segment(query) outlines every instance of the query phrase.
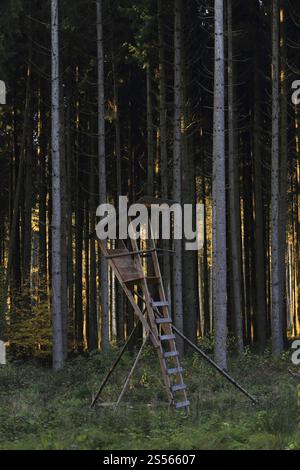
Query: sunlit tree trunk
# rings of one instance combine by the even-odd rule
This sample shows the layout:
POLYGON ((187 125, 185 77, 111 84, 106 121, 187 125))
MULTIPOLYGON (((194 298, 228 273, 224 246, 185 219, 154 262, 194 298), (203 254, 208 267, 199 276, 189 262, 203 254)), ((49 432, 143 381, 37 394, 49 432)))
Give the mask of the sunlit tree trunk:
POLYGON ((215 360, 222 369, 227 369, 227 350, 226 346, 227 334, 227 267, 226 244, 226 205, 225 182, 225 108, 224 55, 224 37, 223 0, 215 0, 215 51, 214 74, 214 121, 213 144, 213 302, 215 329, 215 360))
MULTIPOLYGON (((90 215, 89 211, 90 207, 90 203, 88 195, 85 200, 84 233, 84 245, 85 257, 84 261, 85 271, 85 336, 86 344, 88 345, 90 341, 90 323, 91 319, 90 310, 90 287, 91 283, 90 276, 90 241, 89 239, 90 215)), ((90 187, 87 183, 87 189, 90 187)), ((86 182, 89 183, 89 181, 86 182)))
POLYGON ((24 193, 24 209, 23 232, 23 264, 22 268, 23 282, 28 298, 30 295, 30 282, 31 270, 32 226, 32 214, 33 192, 33 151, 34 153, 33 144, 33 106, 32 99, 29 111, 29 122, 26 131, 27 135, 26 142, 25 163, 24 174, 25 178, 24 193))
POLYGON ((74 292, 73 257, 73 218, 72 195, 72 169, 73 167, 72 162, 73 156, 72 152, 71 133, 71 109, 70 98, 68 95, 67 102, 66 125, 66 177, 67 197, 66 202, 67 206, 66 211, 66 225, 67 247, 67 272, 68 304, 68 314, 69 332, 74 329, 74 320, 73 316, 74 302, 73 296, 74 292))
POLYGON ((207 222, 207 212, 206 189, 206 180, 204 170, 204 158, 202 164, 202 170, 203 172, 201 184, 201 195, 202 203, 204 207, 204 240, 202 254, 203 263, 202 270, 202 294, 203 316, 203 334, 206 335, 211 333, 210 302, 210 293, 209 278, 208 255, 208 245, 207 222))
POLYGON ((40 113, 40 125, 39 146, 40 150, 39 157, 39 213, 38 211, 39 219, 39 274, 40 288, 43 293, 42 297, 46 299, 47 291, 47 232, 47 191, 46 168, 47 140, 47 127, 46 109, 43 103, 44 96, 43 87, 40 87, 40 101, 39 105, 40 113))
POLYGON ((286 329, 287 309, 286 286, 286 263, 287 241, 287 217, 288 209, 287 198, 288 186, 287 182, 288 178, 288 136, 287 132, 288 126, 287 88, 287 67, 286 20, 285 16, 286 14, 284 6, 285 2, 281 1, 282 7, 280 13, 280 24, 281 28, 280 35, 281 66, 280 81, 280 103, 281 107, 280 120, 280 221, 279 225, 280 261, 280 293, 281 305, 282 325, 284 338, 286 341, 286 329))

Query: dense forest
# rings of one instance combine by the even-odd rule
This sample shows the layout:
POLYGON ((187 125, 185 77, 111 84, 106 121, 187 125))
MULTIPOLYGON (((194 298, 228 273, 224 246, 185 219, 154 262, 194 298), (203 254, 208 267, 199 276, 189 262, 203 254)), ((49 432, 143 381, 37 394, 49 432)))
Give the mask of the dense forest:
MULTIPOLYGON (((130 204, 145 195, 193 204, 200 201, 205 207, 204 247, 198 251, 185 251, 177 239, 167 245, 176 255, 165 252, 161 263, 165 287, 172 299, 174 325, 194 342, 203 337, 213 339, 217 364, 226 370, 228 347, 240 354, 250 345, 262 352, 270 346, 274 355, 279 355, 300 330, 299 291, 299 203, 300 199, 299 111, 292 99, 292 84, 299 76, 299 35, 300 9, 297 1, 262 0, 243 2, 239 0, 147 1, 66 1, 6 0, 1 2, 0 77, 6 84, 7 99, 0 112, 0 193, 1 335, 14 355, 21 357, 48 356, 54 350, 54 368, 61 368, 69 353, 108 349, 127 338, 136 322, 133 312, 100 250, 95 234, 96 208, 100 202, 108 201, 117 205, 118 196, 127 194, 130 204)), ((135 342, 143 333, 138 331, 135 342)))

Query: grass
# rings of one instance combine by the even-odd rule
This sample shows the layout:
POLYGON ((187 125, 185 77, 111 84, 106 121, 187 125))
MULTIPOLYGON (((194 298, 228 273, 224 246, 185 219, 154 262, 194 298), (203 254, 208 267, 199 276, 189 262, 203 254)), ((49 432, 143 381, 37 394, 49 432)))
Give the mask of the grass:
POLYGON ((243 358, 230 360, 230 373, 259 399, 259 405, 253 406, 251 402, 207 365, 200 357, 193 355, 184 360, 184 366, 191 404, 191 413, 169 411, 165 404, 164 391, 156 359, 152 351, 146 350, 118 412, 103 404, 115 401, 134 357, 127 354, 103 394, 104 403, 100 402, 94 411, 89 408, 92 397, 118 351, 95 354, 89 357, 77 357, 70 360, 63 371, 53 373, 49 366, 35 362, 11 362, 6 366, 0 366, 0 449, 88 449, 123 450, 150 449, 154 450, 237 449, 247 450, 262 449, 300 449, 300 431, 299 424, 300 410, 297 399, 297 383, 286 373, 291 361, 285 356, 275 360, 266 355, 256 356, 247 351, 243 358))

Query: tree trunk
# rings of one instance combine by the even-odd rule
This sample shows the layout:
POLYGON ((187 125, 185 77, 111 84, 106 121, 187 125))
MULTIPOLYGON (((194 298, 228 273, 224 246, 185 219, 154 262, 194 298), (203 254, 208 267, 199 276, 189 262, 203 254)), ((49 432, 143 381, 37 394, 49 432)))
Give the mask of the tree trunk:
POLYGON ((207 222, 207 212, 206 189, 206 180, 204 170, 204 160, 203 158, 202 165, 203 172, 201 186, 202 186, 201 191, 202 203, 204 206, 204 236, 203 253, 202 260, 203 258, 202 277, 202 291, 203 319, 203 334, 207 335, 211 333, 211 326, 210 303, 210 293, 209 278, 208 255, 208 245, 207 222))
POLYGON ((224 92, 225 88, 224 77, 224 37, 223 0, 215 0, 215 49, 214 92, 214 121, 213 144, 213 303, 215 327, 215 360, 221 368, 227 369, 227 349, 226 345, 227 335, 227 282, 226 229, 226 205, 225 182, 225 103, 224 92))
POLYGON ((272 274, 272 316, 271 320, 272 334, 272 350, 274 355, 278 355, 282 352, 283 348, 282 319, 282 304, 280 296, 281 292, 280 287, 281 283, 280 278, 281 273, 280 264, 280 231, 279 227, 280 221, 280 197, 279 150, 279 115, 280 111, 279 98, 279 15, 278 0, 273 0, 272 23, 272 159, 271 182, 271 242, 272 254, 271 258, 272 274))
MULTIPOLYGON (((195 344, 197 340, 197 320, 199 317, 199 313, 198 276, 198 251, 194 250, 185 251, 183 259, 183 294, 184 328, 184 334, 195 344)), ((193 222, 195 223, 194 216, 196 209, 196 188, 195 173, 194 150, 191 142, 192 136, 185 134, 183 168, 183 200, 184 204, 191 204, 193 208, 193 222)))
MULTIPOLYGON (((182 47, 182 92, 183 98, 182 115, 183 126, 182 135, 182 198, 183 204, 188 204, 192 205, 193 216, 192 217, 194 228, 196 227, 196 220, 195 216, 196 208, 196 189, 195 166, 195 157, 194 138, 192 124, 191 104, 188 99, 188 84, 192 78, 186 70, 186 51, 184 41, 182 47)), ((197 340, 197 321, 199 318, 198 272, 198 251, 194 250, 185 250, 183 257, 183 301, 184 331, 185 335, 195 344, 197 340)), ((186 351, 190 348, 186 345, 186 351)))
MULTIPOLYGON (((112 60, 113 87, 114 103, 114 116, 115 138, 116 175, 116 194, 115 207, 118 207, 118 197, 122 195, 122 173, 121 150, 121 133, 120 122, 119 99, 118 78, 118 74, 116 57, 114 39, 114 20, 112 16, 111 20, 112 22, 112 44, 111 48, 112 60)), ((117 342, 124 342, 124 298, 123 289, 115 277, 115 295, 116 317, 117 342)), ((111 10, 111 16, 114 14, 111 10)))
MULTIPOLYGON (((82 191, 79 185, 76 190, 75 220, 76 225, 75 234, 75 333, 78 351, 83 351, 83 276, 83 225, 84 221, 83 214, 84 208, 82 202, 83 196, 82 191)), ((79 183, 81 176, 81 167, 79 159, 79 150, 78 148, 77 157, 77 180, 79 183)))
MULTIPOLYGON (((281 133, 280 144, 280 219, 279 228, 280 272, 280 289, 281 309, 284 344, 287 340, 287 326, 286 322, 287 318, 286 278, 286 263, 287 241, 287 218, 288 208, 287 199, 288 187, 287 183, 288 175, 288 135, 287 137, 288 121, 287 94, 287 55, 286 32, 286 25, 285 10, 282 6, 281 12, 282 20, 280 23, 281 27, 280 37, 281 55, 281 71, 280 75, 281 79, 280 102, 281 106, 280 135, 281 133)), ((284 6, 284 1, 280 3, 284 6)))
POLYGON ((30 288, 31 264, 31 250, 32 228, 32 209, 33 187, 33 151, 34 153, 33 144, 33 112, 32 99, 29 109, 29 120, 27 130, 25 159, 24 178, 25 176, 24 193, 24 226, 23 249, 23 283, 27 292, 26 295, 30 304, 30 288))
POLYGON ((241 246, 240 242, 241 238, 240 213, 239 176, 239 163, 238 152, 236 112, 234 104, 234 70, 233 47, 232 14, 232 4, 231 0, 227 0, 228 41, 228 117, 229 159, 229 197, 230 231, 230 239, 231 257, 230 262, 233 299, 232 298, 234 331, 235 335, 237 349, 240 354, 243 352, 243 327, 242 304, 242 298, 241 289, 242 285, 241 270, 241 246))
MULTIPOLYGON (((174 131, 173 154, 173 197, 176 202, 181 204, 182 200, 182 132, 181 126, 182 108, 182 40, 181 36, 182 32, 182 4, 181 0, 175 0, 175 17, 174 40, 174 131)), ((183 304, 182 281, 182 239, 174 240, 174 248, 173 279, 173 303, 174 319, 175 325, 179 330, 183 332, 183 304)), ((184 348, 183 341, 178 339, 178 350, 183 355, 184 348)))
MULTIPOLYGON (((98 349, 98 327, 97 304, 97 281, 96 258, 95 238, 91 236, 90 241, 90 288, 89 292, 90 296, 89 302, 90 306, 89 317, 89 342, 88 346, 90 351, 98 349)), ((95 193, 95 165, 94 160, 92 157, 90 160, 90 181, 89 186, 90 190, 90 233, 94 232, 96 223, 96 219, 95 214, 96 214, 95 193)))
MULTIPOLYGON (((84 239, 85 261, 85 337, 87 345, 89 344, 90 340, 89 334, 90 332, 90 323, 91 319, 90 310, 90 286, 91 282, 90 277, 90 241, 89 236, 90 230, 89 232, 90 222, 90 215, 89 210, 90 208, 88 195, 87 194, 85 201, 84 239)), ((87 184, 87 189, 89 186, 87 184)))
POLYGON ((153 196, 154 188, 154 145, 153 122, 152 95, 152 87, 151 66, 149 61, 146 68, 147 82, 147 195, 153 196))
POLYGON ((66 243, 67 229, 67 221, 66 217, 67 213, 67 196, 66 173, 66 159, 65 136, 65 118, 63 104, 63 100, 61 100, 60 127, 61 125, 60 142, 60 160, 61 182, 61 211, 62 209, 61 218, 61 303, 62 325, 63 342, 64 358, 67 359, 68 353, 68 314, 67 277, 67 264, 68 260, 67 255, 67 247, 66 243))
POLYGON ((56 370, 63 368, 64 362, 63 339, 62 329, 61 292, 62 287, 61 258, 61 186, 60 163, 60 104, 59 49, 59 30, 58 7, 58 0, 51 0, 51 32, 52 46, 51 50, 52 66, 52 168, 52 294, 53 322, 53 368, 56 370))
MULTIPOLYGON (((168 162, 167 139, 167 117, 166 94, 166 82, 165 59, 163 24, 163 19, 162 0, 158 0, 158 27, 159 61, 159 109, 160 143, 161 182, 161 195, 163 199, 167 199, 169 194, 168 162)), ((165 250, 163 257, 163 280, 165 292, 170 305, 170 311, 172 311, 171 300, 171 274, 170 267, 171 265, 169 252, 165 250)), ((163 240, 163 248, 167 250, 170 248, 168 240, 163 240)))
MULTIPOLYGON (((74 317, 73 313, 74 305, 74 298, 73 300, 74 291, 73 258, 73 219, 72 196, 72 157, 73 159, 71 140, 71 113, 70 98, 69 95, 67 99, 66 130, 66 172, 67 198, 66 202, 67 206, 66 213, 66 225, 67 247, 67 277, 68 299, 68 312, 69 332, 74 330, 74 317)), ((74 337, 72 334, 72 340, 74 337)))
POLYGON ((46 167, 47 139, 47 125, 46 110, 43 104, 44 92, 42 86, 40 89, 40 102, 39 106, 40 110, 40 126, 39 145, 40 149, 39 160, 39 234, 39 286, 42 293, 42 298, 46 299, 47 293, 47 190, 46 167))
MULTIPOLYGON (((102 10, 103 4, 102 0, 97 0, 96 6, 97 22, 97 60, 98 82, 98 148, 99 170, 99 203, 101 204, 106 203, 106 165, 105 142, 105 107, 104 84, 104 61, 103 38, 102 10)), ((110 346, 109 337, 109 322, 108 299, 108 267, 106 258, 102 256, 100 258, 100 272, 101 294, 100 298, 101 310, 101 346, 102 350, 108 350, 110 346)))
MULTIPOLYGON (((259 50, 255 47, 254 58, 254 70, 253 119, 253 149, 254 171, 254 193, 255 215, 255 268, 256 272, 255 281, 255 290, 256 294, 255 298, 256 328, 256 338, 259 350, 262 352, 266 347, 267 327, 266 296, 266 278, 265 274, 266 264, 264 228, 264 214, 262 184, 262 155, 261 148, 262 144, 261 127, 261 116, 260 101, 261 103, 259 76, 260 62, 259 50)), ((254 11, 254 21, 253 40, 260 37, 258 35, 257 16, 258 12, 254 11)), ((259 10, 259 6, 255 7, 259 10)))

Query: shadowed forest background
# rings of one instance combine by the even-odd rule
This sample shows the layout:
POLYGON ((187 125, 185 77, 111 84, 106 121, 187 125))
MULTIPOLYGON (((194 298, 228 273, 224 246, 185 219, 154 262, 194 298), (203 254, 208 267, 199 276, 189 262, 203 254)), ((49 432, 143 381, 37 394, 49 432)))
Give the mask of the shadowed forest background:
MULTIPOLYGON (((299 334, 299 135, 298 108, 291 103, 291 82, 297 79, 298 67, 299 10, 296 2, 282 2, 278 18, 279 90, 280 121, 278 131, 280 166, 278 178, 280 191, 280 225, 274 228, 271 221, 272 123, 272 3, 253 1, 241 4, 233 0, 230 29, 228 34, 228 10, 225 39, 226 51, 231 50, 231 73, 226 73, 226 155, 228 329, 231 336, 239 338, 237 346, 241 352, 244 345, 256 344, 262 351, 271 335, 271 228, 281 231, 280 245, 282 253, 280 260, 280 350, 286 337, 299 334)), ((7 105, 1 107, 1 222, 0 243, 2 287, 9 276, 6 319, 7 339, 18 354, 35 355, 51 351, 51 226, 52 210, 51 187, 51 68, 50 4, 31 1, 7 1, 2 4, 1 47, 1 78, 5 80, 8 88, 7 105), (18 204, 14 207, 19 177, 21 186, 18 204), (17 209, 17 221, 12 228, 13 210, 17 209), (12 258, 10 272, 6 273, 8 258, 12 258)), ((99 202, 97 99, 97 45, 94 2, 60 2, 61 173, 62 189, 62 256, 64 301, 62 307, 68 329, 69 350, 108 348, 110 342, 122 341, 132 328, 134 320, 130 307, 125 305, 115 280, 110 277, 108 315, 101 321, 99 261, 100 253, 93 234, 95 227, 95 208, 99 202)), ((113 203, 119 194, 128 195, 130 203, 145 194, 172 198, 174 158, 174 2, 111 2, 103 2, 105 94, 105 138, 107 199, 113 203)), ((180 88, 182 99, 180 156, 182 180, 181 199, 188 203, 205 203, 205 247, 200 253, 183 252, 182 285, 185 331, 190 339, 213 334, 214 322, 212 311, 212 209, 214 34, 213 2, 190 1, 180 11, 181 21, 180 47, 181 51, 180 88)), ((165 278, 171 279, 172 264, 177 262, 170 257, 164 271, 165 278)))

